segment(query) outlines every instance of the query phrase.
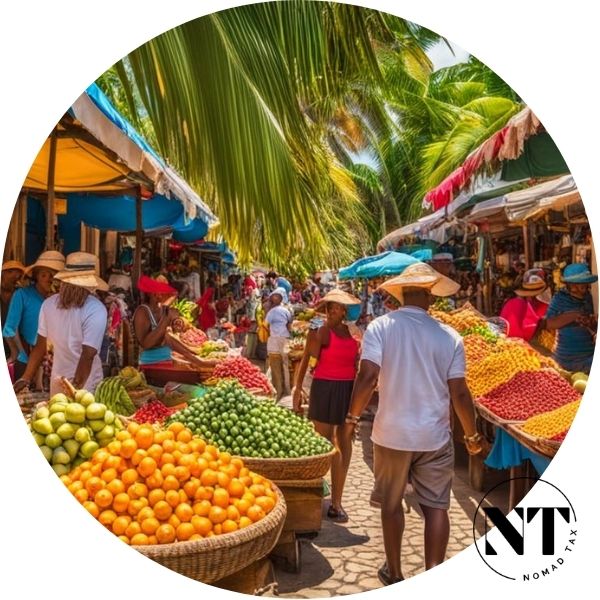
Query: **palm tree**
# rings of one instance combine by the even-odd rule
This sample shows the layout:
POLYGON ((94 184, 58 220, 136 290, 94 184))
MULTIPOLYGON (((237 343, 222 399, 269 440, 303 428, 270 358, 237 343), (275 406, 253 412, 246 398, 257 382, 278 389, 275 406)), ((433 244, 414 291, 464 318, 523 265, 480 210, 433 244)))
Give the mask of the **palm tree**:
MULTIPOLYGON (((413 53, 420 35, 431 43, 437 38, 434 34, 390 15, 350 5, 294 0, 244 6, 196 19, 155 38, 126 57, 113 68, 120 81, 119 100, 125 99, 136 126, 146 118, 152 123, 158 151, 180 170, 219 215, 223 234, 245 262, 257 257, 276 266, 285 266, 291 257, 301 256, 306 265, 340 264, 354 258, 365 238, 364 213, 355 184, 328 139, 327 126, 345 104, 350 85, 374 90, 385 84, 378 62, 379 47, 408 48, 413 53)), ((384 113, 380 99, 372 102, 373 113, 384 113)))

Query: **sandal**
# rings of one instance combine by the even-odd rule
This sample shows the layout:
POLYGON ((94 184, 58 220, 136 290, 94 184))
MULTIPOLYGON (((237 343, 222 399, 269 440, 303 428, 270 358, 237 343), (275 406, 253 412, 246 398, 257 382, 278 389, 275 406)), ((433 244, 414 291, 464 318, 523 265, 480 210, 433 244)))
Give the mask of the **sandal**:
POLYGON ((332 520, 338 522, 342 523, 347 522, 349 518, 346 512, 341 508, 336 510, 331 504, 327 512, 327 517, 332 520))
POLYGON ((402 581, 405 579, 402 577, 392 577, 389 572, 387 563, 384 563, 380 568, 377 573, 378 578, 384 586, 391 585, 402 581))

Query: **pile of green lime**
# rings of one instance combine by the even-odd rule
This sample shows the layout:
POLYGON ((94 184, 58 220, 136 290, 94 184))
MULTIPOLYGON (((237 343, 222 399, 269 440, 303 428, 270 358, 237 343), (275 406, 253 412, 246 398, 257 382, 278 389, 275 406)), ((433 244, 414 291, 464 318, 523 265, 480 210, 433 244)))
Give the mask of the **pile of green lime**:
POLYGON ((220 383, 202 397, 191 401, 188 407, 174 414, 167 420, 166 425, 176 421, 182 423, 193 432, 218 448, 239 456, 261 458, 294 458, 312 456, 326 453, 332 450, 330 442, 316 432, 311 422, 282 407, 277 406, 270 400, 262 400, 253 396, 235 380, 227 380, 220 383))

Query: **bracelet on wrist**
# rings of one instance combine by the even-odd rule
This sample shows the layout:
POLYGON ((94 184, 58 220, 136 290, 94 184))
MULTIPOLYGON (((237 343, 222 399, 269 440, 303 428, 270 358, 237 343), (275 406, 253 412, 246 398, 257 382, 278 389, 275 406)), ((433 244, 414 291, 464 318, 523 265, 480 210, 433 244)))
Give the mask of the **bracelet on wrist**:
POLYGON ((466 436, 465 434, 464 439, 465 443, 472 444, 478 444, 480 443, 482 439, 482 435, 478 432, 477 432, 471 436, 466 436))
POLYGON ((355 416, 349 413, 348 413, 345 418, 345 422, 348 423, 356 424, 359 422, 360 418, 359 416, 355 416))

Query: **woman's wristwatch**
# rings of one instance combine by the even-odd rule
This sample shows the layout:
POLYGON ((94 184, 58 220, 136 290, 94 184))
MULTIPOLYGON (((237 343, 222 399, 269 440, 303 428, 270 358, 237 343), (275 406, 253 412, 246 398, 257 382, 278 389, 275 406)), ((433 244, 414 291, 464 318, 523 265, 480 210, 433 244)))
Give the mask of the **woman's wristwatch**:
POLYGON ((349 413, 348 413, 345 418, 345 423, 347 424, 351 424, 355 425, 359 423, 360 417, 359 416, 355 416, 349 413))

